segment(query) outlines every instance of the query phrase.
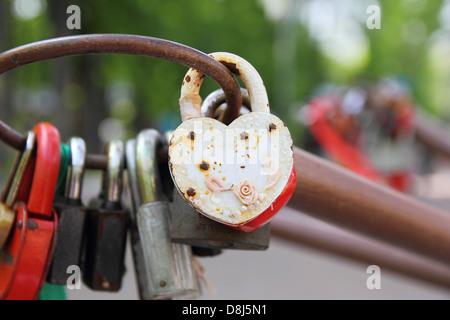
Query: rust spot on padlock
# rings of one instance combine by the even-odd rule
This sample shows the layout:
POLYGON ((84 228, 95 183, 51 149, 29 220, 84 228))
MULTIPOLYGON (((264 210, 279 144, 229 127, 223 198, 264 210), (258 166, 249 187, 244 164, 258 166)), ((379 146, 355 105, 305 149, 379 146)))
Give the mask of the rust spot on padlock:
POLYGON ((190 131, 188 135, 188 138, 193 141, 194 139, 195 141, 195 132, 194 131, 190 131))
POLYGON ((249 136, 250 135, 246 132, 242 132, 240 135, 241 140, 248 140, 249 136))
MULTIPOLYGON (((37 230, 39 226, 38 225, 34 220, 30 219, 27 222, 27 228, 32 231, 37 230)), ((20 231, 22 229, 23 225, 23 221, 21 220, 17 223, 17 227, 20 231)))
POLYGON ((187 75, 185 79, 186 82, 190 82, 191 80, 191 79, 190 75, 187 75))
POLYGON ((234 74, 238 76, 240 76, 240 71, 237 67, 236 63, 224 61, 219 61, 224 65, 234 74))
POLYGON ((104 280, 103 280, 102 284, 103 288, 108 289, 110 287, 110 283, 108 281, 104 280))
POLYGON ((0 250, 0 258, 3 262, 5 264, 12 266, 14 262, 14 257, 13 255, 9 253, 4 250, 0 250))
POLYGON ((37 222, 31 219, 29 219, 27 223, 27 226, 29 230, 33 231, 37 229, 38 229, 38 224, 36 223, 37 222))
POLYGON ((204 171, 208 171, 210 167, 210 164, 208 162, 204 161, 202 161, 202 162, 199 166, 200 170, 204 171))
POLYGON ((189 188, 186 192, 187 195, 191 197, 194 197, 196 194, 196 192, 194 188, 189 188))
POLYGON ((272 123, 270 124, 269 125, 269 132, 273 131, 271 130, 276 130, 276 125, 272 123))
POLYGON ((160 280, 160 287, 165 287, 166 286, 166 282, 162 280, 161 282, 160 280))

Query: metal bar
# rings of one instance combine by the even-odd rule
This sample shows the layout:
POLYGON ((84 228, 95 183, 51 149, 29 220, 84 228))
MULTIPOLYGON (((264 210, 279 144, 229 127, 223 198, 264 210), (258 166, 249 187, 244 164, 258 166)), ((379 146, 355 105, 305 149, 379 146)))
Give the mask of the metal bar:
POLYGON ((450 264, 450 213, 384 186, 373 182, 337 165, 294 147, 294 163, 298 180, 296 189, 288 206, 296 210, 350 230, 357 232, 422 255, 450 264))
POLYGON ((424 115, 419 114, 416 118, 416 129, 415 134, 416 140, 424 145, 433 151, 438 153, 450 159, 450 130, 447 128, 445 128, 443 123, 435 120, 430 119, 424 115))
POLYGON ((298 213, 284 212, 275 217, 271 223, 271 230, 272 236, 282 240, 301 245, 367 264, 368 265, 377 265, 382 269, 386 269, 445 288, 450 291, 450 268, 443 264, 388 245, 372 239, 349 232, 313 218, 298 213))

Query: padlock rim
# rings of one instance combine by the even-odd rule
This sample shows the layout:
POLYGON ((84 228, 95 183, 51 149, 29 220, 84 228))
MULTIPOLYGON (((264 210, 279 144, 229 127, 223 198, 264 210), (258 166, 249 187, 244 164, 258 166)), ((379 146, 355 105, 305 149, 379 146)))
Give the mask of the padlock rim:
POLYGON ((53 203, 58 179, 61 156, 60 151, 60 137, 58 129, 49 122, 40 122, 32 128, 36 135, 36 153, 35 166, 27 204, 27 209, 32 217, 36 216, 51 220, 53 213, 53 203))

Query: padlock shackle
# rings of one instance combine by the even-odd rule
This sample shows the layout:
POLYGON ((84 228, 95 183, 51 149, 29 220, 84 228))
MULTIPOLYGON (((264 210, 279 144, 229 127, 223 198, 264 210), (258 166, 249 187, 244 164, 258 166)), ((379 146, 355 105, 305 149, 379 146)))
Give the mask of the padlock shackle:
MULTIPOLYGON (((131 192, 130 196, 133 209, 131 213, 135 214, 142 203, 139 191, 137 174, 136 163, 136 139, 131 139, 126 142, 125 149, 125 154, 127 170, 127 175, 129 188, 131 192)), ((134 216, 131 217, 135 218, 134 216)))
POLYGON ((65 198, 73 200, 80 200, 81 198, 82 186, 84 174, 86 155, 86 144, 83 138, 77 137, 73 137, 69 139, 68 144, 70 148, 70 160, 69 167, 67 173, 66 185, 65 192, 65 198))
POLYGON ((106 171, 104 173, 103 186, 106 190, 105 195, 105 201, 113 203, 119 203, 121 198, 123 185, 123 175, 125 158, 124 155, 124 143, 120 140, 112 140, 105 146, 105 153, 108 159, 106 171))
MULTIPOLYGON (((250 104, 253 112, 263 112, 268 113, 270 112, 268 96, 262 79, 256 69, 246 60, 234 54, 225 52, 216 52, 209 55, 224 65, 233 73, 240 78, 249 92, 250 104)), ((180 100, 179 98, 181 116, 183 121, 201 117, 201 98, 199 94, 201 85, 206 76, 199 71, 192 68, 186 74, 182 84, 180 100)))
MULTIPOLYGON (((208 95, 204 100, 201 106, 202 117, 207 117, 216 118, 220 120, 223 116, 223 105, 226 101, 224 91, 221 89, 217 89, 208 95), (216 113, 219 111, 219 114, 216 113)), ((247 113, 251 111, 251 106, 249 97, 248 90, 244 88, 241 88, 242 101, 243 105, 240 110, 240 115, 247 113)))
POLYGON ((19 190, 22 180, 26 171, 26 168, 29 162, 35 148, 36 142, 36 135, 33 131, 29 131, 26 136, 26 143, 25 148, 22 153, 18 155, 7 182, 5 189, 2 195, 3 200, 7 206, 7 207, 12 208, 19 190))
POLYGON ((160 174, 158 168, 157 155, 157 151, 162 145, 161 136, 157 130, 151 129, 146 129, 139 133, 136 139, 136 160, 137 180, 142 204, 163 200, 162 184, 160 174))

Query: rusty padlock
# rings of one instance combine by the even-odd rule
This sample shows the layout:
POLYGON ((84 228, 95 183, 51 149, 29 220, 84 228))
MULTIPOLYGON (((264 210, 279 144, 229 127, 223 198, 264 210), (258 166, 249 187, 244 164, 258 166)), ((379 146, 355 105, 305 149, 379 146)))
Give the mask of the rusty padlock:
POLYGON ((292 195, 296 185, 296 176, 293 164, 293 143, 288 129, 280 119, 270 113, 267 95, 262 80, 256 70, 245 60, 235 55, 227 53, 213 53, 212 57, 228 66, 231 71, 240 77, 249 91, 250 101, 252 112, 238 117, 228 127, 213 118, 201 118, 201 99, 198 94, 204 77, 195 70, 190 69, 183 82, 180 106, 183 122, 173 134, 169 148, 169 161, 171 173, 176 187, 185 200, 198 211, 207 217, 238 230, 248 232, 255 231, 266 223, 285 205, 292 195))
MULTIPOLYGON (((265 250, 269 247, 270 241, 270 223, 267 223, 262 227, 250 233, 246 233, 238 231, 216 222, 204 216, 198 212, 184 200, 176 188, 174 188, 173 193, 171 227, 172 232, 171 237, 173 242, 187 244, 192 246, 193 253, 198 256, 214 256, 220 254, 223 249, 252 250, 265 250)), ((223 108, 222 103, 225 102, 225 95, 221 89, 209 94, 202 105, 202 115, 206 117, 220 117, 223 108), (222 110, 218 109, 222 106, 222 110)), ((249 103, 248 94, 246 89, 241 89, 242 96, 244 105, 249 109, 249 103)), ((243 106, 241 109, 241 114, 249 113, 247 109, 243 106)), ((166 133, 166 138, 168 142, 171 138, 171 134, 166 133)))
MULTIPOLYGON (((147 281, 140 288, 141 297, 145 299, 172 299, 187 295, 194 297, 199 294, 200 290, 199 284, 190 247, 172 243, 170 239, 170 206, 161 184, 161 178, 156 159, 157 150, 162 146, 160 134, 156 130, 150 129, 141 131, 135 140, 127 143, 129 157, 127 164, 133 160, 133 146, 135 149, 134 153, 135 163, 129 166, 128 170, 135 168, 135 173, 130 174, 131 179, 130 186, 135 189, 132 193, 134 197, 133 201, 137 210, 134 217, 139 239, 139 248, 133 252, 142 255, 141 259, 137 259, 142 269, 142 275, 138 276, 138 281, 147 281)), ((170 179, 168 176, 164 178, 170 179)))
POLYGON ((87 286, 93 290, 116 292, 120 290, 123 276, 125 271, 124 259, 126 247, 127 235, 127 230, 129 226, 129 212, 122 207, 121 199, 123 184, 123 175, 125 156, 124 147, 122 141, 114 140, 108 143, 105 149, 105 152, 108 158, 107 168, 104 174, 102 182, 102 191, 99 197, 100 208, 95 208, 89 207, 87 211, 85 234, 85 239, 83 249, 83 280, 87 286))
POLYGON ((81 200, 81 195, 84 172, 86 153, 86 145, 84 140, 78 137, 74 137, 69 140, 68 144, 70 149, 70 160, 67 173, 64 197, 54 204, 54 208, 58 216, 59 220, 56 243, 51 265, 46 279, 47 283, 65 285, 68 277, 67 268, 73 265, 80 266, 80 262, 83 240, 86 215, 86 209, 81 200))

